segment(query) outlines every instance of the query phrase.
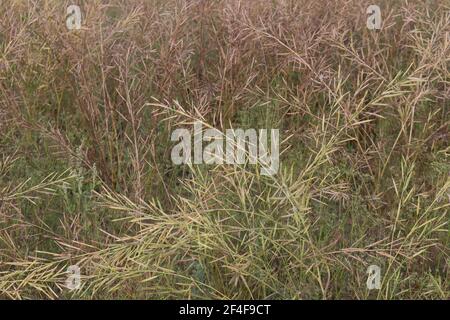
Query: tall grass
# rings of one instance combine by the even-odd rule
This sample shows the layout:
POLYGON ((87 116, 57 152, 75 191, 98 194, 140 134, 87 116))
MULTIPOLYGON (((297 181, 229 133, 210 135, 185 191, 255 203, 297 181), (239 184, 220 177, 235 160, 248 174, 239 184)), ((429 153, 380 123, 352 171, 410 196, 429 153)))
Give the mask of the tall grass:
POLYGON ((66 30, 65 14, 69 1, 1 0, 0 5, 0 245, 0 297, 17 299, 40 298, 109 299, 113 298, 194 299, 447 299, 449 295, 449 179, 450 7, 447 1, 376 1, 382 11, 382 29, 374 32, 366 28, 366 9, 371 1, 251 0, 144 0, 72 1, 83 9, 82 30, 66 30), (281 169, 274 177, 261 176, 257 165, 173 165, 170 159, 172 131, 198 120, 221 131, 231 127, 281 129, 281 169), (64 287, 68 265, 81 266, 81 287, 73 292, 64 287), (374 264, 382 268, 381 290, 366 289, 367 267, 374 264))

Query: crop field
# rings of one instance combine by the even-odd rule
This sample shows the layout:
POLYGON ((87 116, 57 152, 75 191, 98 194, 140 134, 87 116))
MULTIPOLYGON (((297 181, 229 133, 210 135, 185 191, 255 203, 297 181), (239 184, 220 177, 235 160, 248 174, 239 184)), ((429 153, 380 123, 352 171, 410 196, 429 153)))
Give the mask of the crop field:
POLYGON ((0 0, 0 299, 402 299, 450 299, 449 209, 450 205, 450 1, 444 0, 43 0, 0 0))

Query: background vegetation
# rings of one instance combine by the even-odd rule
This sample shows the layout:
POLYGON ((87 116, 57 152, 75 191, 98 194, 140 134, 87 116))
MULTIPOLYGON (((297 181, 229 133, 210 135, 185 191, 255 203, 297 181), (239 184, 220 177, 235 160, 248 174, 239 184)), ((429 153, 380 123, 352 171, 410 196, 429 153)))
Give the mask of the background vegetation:
POLYGON ((217 299, 447 299, 449 295, 449 186, 450 6, 448 1, 375 1, 382 8, 382 30, 372 31, 366 27, 368 1, 268 0, 111 0, 105 1, 1 0, 0 13, 0 298, 162 299, 197 298, 217 299), (186 127, 196 119, 222 130, 229 128, 280 128, 282 144, 281 169, 275 177, 260 176, 258 166, 173 166, 170 157, 170 134, 175 128, 186 127), (69 31, 66 27, 66 7, 71 4, 80 4, 83 16, 83 30, 69 31), (67 267, 76 264, 82 268, 81 289, 72 292, 64 287, 67 267), (366 268, 374 263, 382 269, 382 289, 368 291, 366 268))

